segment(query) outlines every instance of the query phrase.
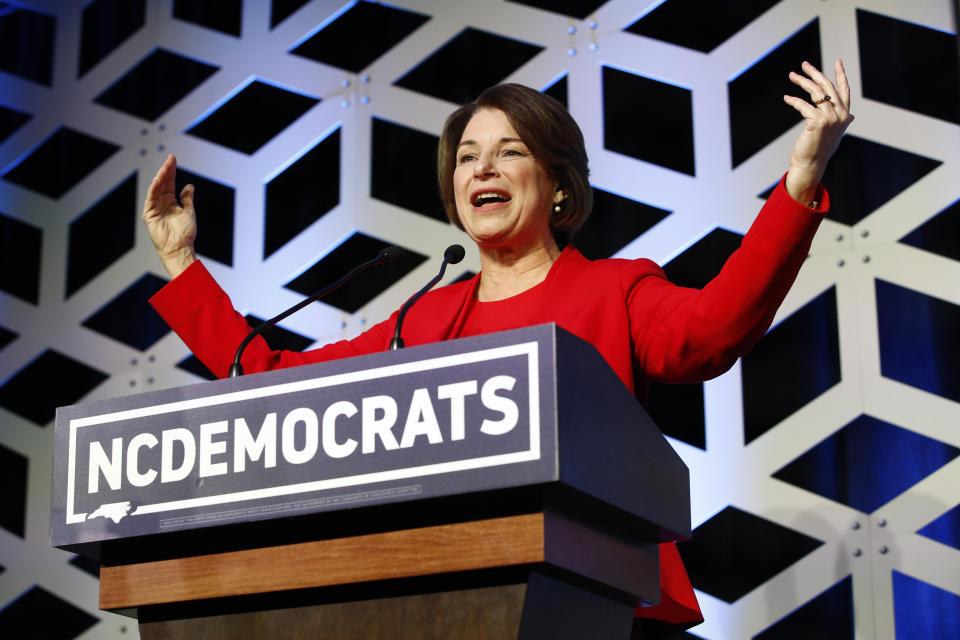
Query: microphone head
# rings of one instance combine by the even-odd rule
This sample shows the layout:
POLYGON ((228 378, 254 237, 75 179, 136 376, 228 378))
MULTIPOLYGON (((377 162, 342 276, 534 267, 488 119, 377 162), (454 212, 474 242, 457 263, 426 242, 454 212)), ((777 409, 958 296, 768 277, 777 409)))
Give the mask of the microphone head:
POLYGON ((390 246, 380 250, 378 257, 384 260, 384 264, 394 263, 402 258, 405 252, 402 248, 395 246, 390 246))
POLYGON ((456 264, 462 261, 465 256, 465 250, 463 246, 458 244, 448 246, 444 253, 444 258, 447 263, 452 264, 456 264))

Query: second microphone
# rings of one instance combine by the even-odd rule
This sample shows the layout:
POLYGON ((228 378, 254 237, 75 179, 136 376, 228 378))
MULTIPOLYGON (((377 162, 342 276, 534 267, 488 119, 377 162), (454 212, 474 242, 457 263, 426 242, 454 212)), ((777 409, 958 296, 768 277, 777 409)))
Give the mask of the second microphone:
POLYGON ((401 334, 403 321, 407 312, 414 303, 441 280, 448 264, 456 264, 462 261, 465 255, 465 249, 460 244, 454 244, 447 247, 445 251, 442 264, 439 273, 422 288, 408 299, 401 308, 398 315, 394 336, 391 340, 390 346, 390 350, 396 350, 405 347, 401 334))

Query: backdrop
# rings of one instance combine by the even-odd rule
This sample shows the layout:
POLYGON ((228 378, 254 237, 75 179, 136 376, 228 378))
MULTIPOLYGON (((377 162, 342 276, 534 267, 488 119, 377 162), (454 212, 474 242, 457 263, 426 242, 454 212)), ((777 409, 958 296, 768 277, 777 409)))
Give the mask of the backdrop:
MULTIPOLYGON (((444 118, 457 104, 497 81, 517 81, 546 91, 566 103, 585 133, 596 196, 595 213, 575 242, 589 257, 651 257, 682 285, 702 286, 736 247, 768 192, 785 170, 790 149, 802 125, 780 96, 794 90, 786 75, 805 59, 829 68, 842 56, 853 86, 854 121, 824 180, 834 205, 768 337, 728 373, 702 385, 654 388, 649 408, 691 470, 694 541, 680 545, 706 617, 690 638, 928 638, 960 636, 960 204, 960 82, 954 4, 947 0, 738 0, 609 0, 400 0, 392 4, 331 1, 20 0, 0 3, 0 426, 0 629, 31 629, 42 638, 135 638, 135 623, 97 610, 97 566, 47 546, 54 407, 201 381, 209 375, 144 302, 167 280, 138 216, 145 188, 168 152, 178 155, 181 182, 197 184, 198 252, 240 310, 255 319, 270 317, 389 243, 407 248, 407 261, 291 318, 270 336, 274 344, 299 349, 354 335, 391 312, 435 273, 444 246, 468 239, 443 219, 434 181, 434 145, 444 118)), ((473 249, 448 281, 479 268, 473 249)))

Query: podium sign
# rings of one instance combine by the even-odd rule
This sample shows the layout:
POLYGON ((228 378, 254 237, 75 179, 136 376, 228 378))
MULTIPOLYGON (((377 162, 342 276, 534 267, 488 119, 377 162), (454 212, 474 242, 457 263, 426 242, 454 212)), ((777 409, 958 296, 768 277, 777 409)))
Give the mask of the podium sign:
MULTIPOLYGON (((550 324, 522 329, 61 408, 57 410, 51 545, 79 551, 90 543, 204 527, 560 481, 641 516, 643 505, 631 505, 630 492, 608 487, 594 474, 577 474, 601 440, 606 448, 638 425, 582 424, 596 401, 594 417, 602 418, 611 403, 590 391, 590 384, 604 384, 639 407, 591 346, 550 324), (588 394, 567 412, 580 425, 563 428, 557 417, 564 395, 588 394), (558 441, 563 430, 577 454, 562 465, 558 441), (558 364, 558 342, 571 343, 562 351, 575 361, 565 367, 558 364), (599 382, 584 364, 596 363, 609 377, 599 382), (567 382, 557 372, 572 371, 567 382)), ((689 514, 686 469, 665 442, 667 459, 651 450, 648 469, 661 481, 673 477, 680 487, 665 499, 679 499, 679 512, 689 514)), ((668 528, 681 537, 689 533, 689 515, 668 528)))
POLYGON ((394 353, 385 353, 64 408, 57 410, 55 465, 57 470, 52 545, 61 546, 220 524, 446 495, 554 480, 556 476, 552 411, 546 392, 553 384, 540 368, 540 355, 551 351, 546 332, 519 331, 513 344, 487 345, 483 339, 468 340, 456 354, 431 346, 394 353))

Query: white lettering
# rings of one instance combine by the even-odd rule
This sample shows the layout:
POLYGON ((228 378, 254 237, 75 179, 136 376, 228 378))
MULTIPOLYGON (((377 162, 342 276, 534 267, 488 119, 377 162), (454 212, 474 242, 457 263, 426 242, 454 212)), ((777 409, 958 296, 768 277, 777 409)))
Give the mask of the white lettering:
POLYGON ((358 445, 356 440, 349 438, 343 443, 337 443, 335 431, 336 427, 336 419, 341 416, 349 418, 355 415, 358 411, 357 407, 350 401, 339 401, 330 405, 324 413, 322 423, 322 444, 324 452, 332 458, 343 458, 354 452, 358 445))
POLYGON ((410 406, 400 444, 400 448, 408 448, 413 446, 417 437, 422 435, 426 435, 430 444, 442 443, 442 436, 428 391, 424 387, 414 390, 410 406))
POLYGON ((512 390, 517 379, 510 376, 501 375, 492 377, 483 384, 481 391, 481 401, 486 408, 503 414, 503 418, 499 420, 484 419, 480 431, 488 435, 503 435, 512 430, 518 424, 519 410, 515 402, 510 398, 496 394, 496 390, 512 390))
POLYGON ((140 449, 146 447, 151 449, 157 445, 159 441, 152 433, 142 433, 133 437, 128 444, 126 466, 126 472, 127 478, 130 484, 136 487, 141 487, 146 486, 153 482, 157 475, 157 471, 153 469, 149 469, 144 473, 139 472, 138 458, 140 449))
POLYGON ((112 438, 111 456, 108 458, 100 442, 90 442, 88 481, 88 493, 97 493, 99 489, 99 475, 102 473, 110 489, 115 490, 120 490, 122 474, 122 437, 112 438))
POLYGON ((437 388, 438 399, 450 399, 450 441, 462 440, 465 438, 465 396, 477 394, 477 382, 472 380, 462 382, 442 385, 437 388))
POLYGON ((384 395, 378 396, 366 397, 362 399, 362 453, 366 454, 375 452, 376 446, 376 438, 379 438, 385 450, 395 450, 400 446, 392 430, 397 421, 398 411, 396 402, 392 397, 384 395), (377 418, 377 411, 382 412, 382 417, 377 418))
POLYGON ((516 388, 517 379, 507 375, 496 375, 486 380, 465 380, 412 389, 401 433, 397 433, 399 422, 399 405, 407 400, 384 394, 334 402, 319 412, 319 407, 297 407, 281 417, 277 411, 265 414, 258 429, 252 429, 243 416, 193 426, 113 438, 108 452, 106 442, 89 442, 87 492, 96 495, 104 483, 108 486, 104 491, 119 491, 125 481, 132 487, 145 487, 158 480, 164 484, 182 482, 196 472, 200 478, 244 472, 250 467, 270 469, 283 464, 300 465, 315 459, 321 446, 323 456, 333 459, 344 459, 358 452, 373 454, 415 447, 422 435, 430 445, 461 441, 478 426, 468 423, 468 402, 482 405, 484 413, 478 429, 488 436, 504 435, 515 429, 520 421, 520 407, 510 392, 516 388), (449 402, 439 406, 443 420, 442 431, 435 402, 449 402))
POLYGON ((301 464, 307 462, 313 458, 318 448, 318 419, 316 413, 309 408, 301 407, 291 411, 285 416, 282 426, 282 441, 281 448, 284 459, 291 464, 301 464), (304 424, 305 436, 305 442, 302 449, 297 450, 295 446, 295 433, 296 425, 301 422, 304 424))
POLYGON ((161 483, 176 482, 184 479, 192 472, 196 457, 196 445, 194 437, 191 431, 185 428, 176 428, 164 431, 161 435, 161 483), (173 448, 174 442, 180 442, 184 451, 182 464, 177 468, 173 468, 173 448))
POLYGON ((214 441, 213 436, 218 434, 225 433, 229 430, 229 422, 225 420, 212 423, 200 424, 199 462, 199 477, 206 477, 226 474, 228 470, 228 462, 212 462, 213 455, 226 454, 227 444, 224 440, 214 441))
POLYGON ((276 466, 276 438, 277 414, 273 412, 266 415, 256 438, 254 439, 244 418, 237 418, 234 422, 234 472, 241 472, 245 471, 245 462, 248 457, 251 462, 258 461, 263 455, 264 461, 264 468, 272 468, 276 466))

